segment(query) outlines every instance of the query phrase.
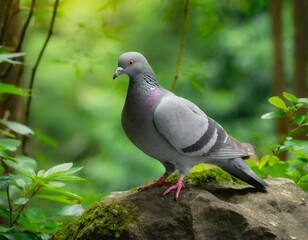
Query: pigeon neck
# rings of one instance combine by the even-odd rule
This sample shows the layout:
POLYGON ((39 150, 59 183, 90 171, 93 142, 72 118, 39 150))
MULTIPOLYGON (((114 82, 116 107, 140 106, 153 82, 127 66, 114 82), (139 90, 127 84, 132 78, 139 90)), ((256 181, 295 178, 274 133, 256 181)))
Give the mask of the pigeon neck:
POLYGON ((143 89, 147 91, 151 91, 154 89, 162 88, 158 82, 154 73, 140 73, 140 74, 133 78, 131 76, 130 79, 129 88, 133 88, 137 87, 137 88, 141 87, 143 89))
POLYGON ((135 106, 143 106, 147 109, 157 105, 157 100, 158 100, 161 93, 162 88, 157 81, 155 75, 144 74, 144 75, 139 74, 136 78, 130 77, 129 85, 127 93, 125 105, 124 109, 129 109, 130 112, 138 110, 138 114, 140 114, 140 109, 136 109, 135 106))

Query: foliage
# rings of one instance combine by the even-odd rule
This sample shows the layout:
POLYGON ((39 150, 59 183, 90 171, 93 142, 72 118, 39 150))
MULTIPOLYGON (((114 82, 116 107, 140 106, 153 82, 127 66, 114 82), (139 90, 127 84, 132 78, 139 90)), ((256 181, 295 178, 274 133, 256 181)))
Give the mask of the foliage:
MULTIPOLYGON (((175 70, 180 42, 180 34, 183 27, 183 13, 184 1, 92 0, 60 1, 53 34, 38 69, 33 94, 30 126, 36 131, 36 138, 30 140, 27 146, 29 153, 45 168, 49 168, 50 161, 60 164, 68 159, 73 162, 83 166, 82 176, 88 179, 83 190, 86 196, 83 202, 90 204, 113 191, 126 190, 157 178, 164 170, 160 163, 147 156, 130 143, 121 129, 120 118, 128 82, 125 75, 116 81, 112 81, 112 76, 116 67, 118 56, 125 51, 140 51, 147 57, 154 69, 160 82, 165 88, 170 89, 175 70)), ((241 0, 231 1, 199 0, 191 2, 189 14, 185 48, 176 89, 176 94, 194 102, 211 117, 218 121, 230 134, 240 140, 253 143, 260 154, 268 153, 268 145, 275 139, 274 122, 264 120, 262 125, 258 116, 267 108, 264 99, 269 97, 272 91, 272 48, 270 18, 270 1, 258 0, 241 0)), ((22 49, 27 53, 24 75, 24 79, 29 79, 29 75, 44 42, 51 17, 54 1, 37 1, 22 49)), ((287 79, 292 77, 292 5, 286 1, 282 15, 285 39, 284 46, 287 79)), ((23 0, 20 3, 22 11, 21 19, 24 23, 32 1, 23 0)), ((79 189, 79 185, 75 184, 71 188, 79 189)))
POLYGON ((301 187, 305 190, 308 190, 308 142, 307 138, 308 134, 308 111, 307 113, 308 105, 308 98, 298 98, 292 94, 287 92, 283 92, 283 96, 285 100, 277 96, 272 97, 269 99, 269 103, 276 107, 276 111, 270 112, 262 116, 262 119, 270 119, 283 118, 287 119, 288 129, 285 135, 279 144, 273 145, 272 149, 274 154, 263 156, 257 165, 257 172, 264 174, 268 174, 274 177, 287 177, 293 180, 301 187), (289 161, 283 161, 278 157, 282 152, 288 152, 289 161), (298 137, 303 135, 306 140, 298 139, 298 137))
POLYGON ((21 62, 19 61, 13 60, 13 58, 21 57, 25 55, 25 54, 21 52, 19 53, 12 53, 4 51, 1 47, 0 45, 0 63, 5 62, 13 64, 21 64, 21 62))
MULTIPOLYGON (((0 215, 6 223, 5 225, 0 227, 0 236, 9 239, 47 239, 49 234, 59 229, 62 223, 57 220, 57 215, 74 215, 83 208, 80 205, 81 197, 75 193, 63 189, 68 181, 79 181, 84 179, 74 175, 82 168, 74 168, 72 163, 65 163, 54 166, 45 171, 41 170, 37 171, 37 161, 25 155, 17 154, 18 149, 22 142, 16 137, 19 135, 28 137, 34 135, 33 130, 22 124, 2 119, 0 122, 4 130, 0 130, 0 211, 0 215), (57 212, 53 211, 50 215, 47 215, 42 207, 35 207, 30 205, 37 199, 46 199, 67 204, 72 204, 76 207, 68 211, 57 212)), ((0 84, 0 93, 24 95, 25 91, 7 84, 0 84)))
MULTIPOLYGON (((143 53, 150 62, 160 82, 165 88, 170 89, 175 72, 184 15, 183 16, 184 1, 127 1, 91 0, 87 1, 77 0, 75 1, 61 1, 59 7, 53 35, 49 43, 37 73, 38 79, 35 83, 31 113, 31 127, 42 132, 58 143, 58 147, 50 148, 39 137, 29 142, 28 148, 30 153, 43 164, 48 164, 51 159, 62 163, 66 158, 85 167, 81 175, 88 179, 84 191, 87 191, 85 201, 89 204, 112 191, 126 190, 157 178, 164 169, 160 163, 147 156, 130 143, 121 129, 120 119, 128 82, 125 75, 113 82, 112 76, 116 67, 119 55, 125 51, 138 51, 143 53)), ((192 101, 224 127, 229 134, 241 140, 253 143, 260 152, 266 152, 268 143, 274 138, 274 131, 270 122, 260 125, 258 117, 264 110, 264 100, 270 96, 271 86, 271 46, 268 1, 253 1, 253 6, 246 1, 229 1, 202 0, 191 1, 185 47, 179 77, 176 88, 176 94, 192 101)), ((52 1, 40 1, 33 14, 34 20, 29 28, 23 49, 27 52, 27 67, 33 66, 45 36, 52 9, 52 1)), ((29 1, 22 0, 23 9, 29 8, 29 1)), ((285 29, 286 35, 292 25, 290 20, 285 29)), ((29 71, 25 71, 26 78, 29 71)))
MULTIPOLYGON (((125 51, 139 51, 146 55, 153 67, 162 85, 167 88, 171 86, 178 49, 183 16, 183 1, 153 1, 69 0, 60 2, 53 35, 49 42, 37 72, 35 86, 31 92, 33 103, 31 107, 31 128, 35 129, 36 137, 29 142, 28 147, 30 154, 45 168, 49 168, 50 161, 60 165, 67 159, 84 166, 83 176, 89 180, 84 190, 86 196, 84 200, 90 204, 112 191, 125 190, 153 179, 162 173, 162 166, 139 151, 126 139, 120 124, 120 116, 126 92, 127 83, 125 77, 116 82, 111 80, 118 56, 125 51)), ((274 139, 274 125, 269 121, 261 125, 258 117, 264 110, 264 100, 271 94, 272 66, 270 19, 270 1, 250 0, 232 1, 199 0, 191 2, 186 43, 176 93, 194 102, 224 126, 228 132, 241 140, 252 142, 261 153, 267 152, 268 143, 274 139)), ((30 23, 27 28, 23 49, 27 54, 24 79, 28 79, 46 36, 46 30, 50 22, 54 1, 37 1, 30 23)), ((271 155, 268 160, 264 159, 254 168, 261 174, 270 174, 274 176, 285 176, 287 169, 292 165, 297 170, 296 163, 284 162, 271 155)), ((285 42, 286 75, 290 79, 292 54, 291 46, 292 29, 291 4, 286 2, 283 15, 285 42)), ((1 131, 7 138, 0 143, 14 153, 20 144, 11 131, 1 131)), ((5 84, 0 84, 0 94, 5 93, 27 96, 28 91, 5 84)), ((26 20, 32 0, 21 0, 20 4, 22 24, 26 20)), ((13 56, 1 56, 0 62, 14 63, 13 56)), ((40 172, 33 165, 34 177, 41 179, 40 172)), ((15 159, 6 159, 13 167, 19 164, 15 159)), ((2 122, 14 129, 14 123, 2 122)), ((17 172, 6 177, 22 175, 17 172)), ((281 106, 281 100, 272 101, 281 106)), ((80 185, 76 184, 72 188, 78 189, 80 185)), ((8 182, 15 184, 14 178, 8 182)), ((61 197, 71 199, 66 194, 61 197)), ((26 209, 32 204, 27 202, 26 209)), ((36 182, 30 177, 29 182, 36 182)), ((294 143, 295 139, 287 139, 294 143)), ((44 179, 44 183, 52 181, 44 179)), ((63 188, 52 186, 59 190, 63 188)))

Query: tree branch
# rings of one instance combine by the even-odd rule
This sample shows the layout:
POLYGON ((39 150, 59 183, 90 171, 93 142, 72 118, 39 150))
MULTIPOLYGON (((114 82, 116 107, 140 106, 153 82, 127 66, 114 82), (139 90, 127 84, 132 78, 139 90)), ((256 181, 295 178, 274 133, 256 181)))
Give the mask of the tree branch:
POLYGON ((40 189, 42 187, 39 185, 37 185, 35 189, 30 196, 27 202, 21 206, 21 207, 15 219, 11 222, 9 226, 12 227, 16 224, 19 218, 25 209, 30 200, 33 198, 40 189))
POLYGON ((187 0, 185 1, 184 14, 184 23, 182 32, 181 37, 180 52, 179 52, 177 64, 176 71, 173 82, 171 90, 174 91, 178 77, 180 69, 181 63, 182 58, 185 45, 185 37, 187 29, 187 23, 189 8, 189 0, 187 0))
POLYGON ((11 14, 9 14, 12 3, 12 1, 9 1, 8 5, 7 3, 6 13, 5 11, 5 16, 3 24, 1 31, 0 40, 0 44, 3 44, 4 37, 7 25, 9 19, 9 15, 11 14))
POLYGON ((25 38, 26 31, 28 27, 34 11, 34 7, 36 2, 36 0, 32 0, 30 10, 24 26, 23 28, 20 36, 20 40, 17 46, 16 51, 17 52, 21 50, 21 47, 25 38))
MULTIPOLYGON (((34 7, 36 2, 36 0, 32 0, 30 10, 25 23, 22 29, 21 34, 19 38, 20 39, 18 44, 14 52, 19 52, 21 49, 23 42, 25 38, 25 35, 31 19, 34 11, 34 7)), ((9 66, 2 76, 3 77, 7 76, 11 70, 13 66, 11 63, 9 66)))
MULTIPOLYGON (((55 0, 54 6, 53 8, 53 12, 49 28, 48 34, 46 38, 42 48, 35 63, 31 73, 29 88, 30 95, 28 97, 27 104, 26 102, 25 119, 25 124, 28 125, 29 121, 29 117, 31 104, 32 100, 32 92, 37 69, 41 61, 42 57, 44 53, 48 43, 53 32, 54 24, 58 7, 59 0, 55 0)), ((22 149, 23 147, 23 153, 25 153, 25 147, 27 139, 25 136, 23 139, 22 149)))
POLYGON ((13 218, 13 208, 12 204, 9 190, 9 185, 6 189, 7 197, 7 199, 9 207, 9 226, 11 226, 13 221, 12 216, 13 218))

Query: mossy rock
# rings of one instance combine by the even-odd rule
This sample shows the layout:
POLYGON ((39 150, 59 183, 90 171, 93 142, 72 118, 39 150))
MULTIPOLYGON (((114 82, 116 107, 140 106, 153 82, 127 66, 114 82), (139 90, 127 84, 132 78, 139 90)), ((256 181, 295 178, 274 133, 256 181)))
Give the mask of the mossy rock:
MULTIPOLYGON (((200 186, 215 184, 235 183, 236 184, 245 184, 244 182, 234 177, 220 168, 213 165, 206 164, 200 163, 191 169, 189 173, 185 176, 183 180, 184 184, 190 183, 195 185, 200 186)), ((179 174, 176 172, 172 174, 165 180, 168 182, 172 182, 176 183, 177 179, 178 181, 179 174)), ((139 191, 139 187, 136 187, 129 190, 131 192, 135 192, 139 191)))
POLYGON ((135 222, 136 213, 136 209, 133 203, 123 201, 119 202, 112 201, 107 203, 102 201, 96 203, 80 217, 77 220, 70 224, 64 229, 58 232, 53 238, 54 240, 85 239, 106 239, 110 240, 115 239, 124 239, 128 229, 129 224, 135 222))
MULTIPOLYGON (((140 206, 136 201, 128 200, 127 195, 134 199, 134 195, 141 197, 150 194, 151 190, 142 191, 138 191, 138 187, 126 192, 120 192, 124 199, 119 201, 119 199, 116 193, 112 194, 105 199, 95 204, 74 222, 70 224, 64 229, 59 231, 53 238, 54 240, 87 239, 132 239, 129 236, 130 226, 134 225, 135 222, 138 222, 138 218, 140 214, 138 210, 140 206), (117 201, 112 200, 117 198, 117 201)), ((207 165, 201 164, 195 167, 188 173, 184 179, 184 183, 192 188, 198 188, 210 191, 217 188, 219 185, 224 186, 231 184, 236 187, 237 183, 243 183, 219 168, 207 165)), ((159 188, 155 188, 151 191, 158 191, 159 193, 156 197, 152 199, 150 205, 158 201, 168 201, 166 197, 162 197, 161 194, 162 190, 159 188)), ((178 178, 178 174, 174 173, 166 181, 176 182, 178 178)), ((239 188, 242 185, 238 185, 239 188)))
MULTIPOLYGON (((217 184, 222 183, 220 184, 230 183, 243 184, 244 182, 234 177, 228 173, 219 168, 215 166, 204 164, 199 164, 194 167, 185 177, 183 181, 185 182, 183 183, 189 183, 194 184, 198 186, 201 186, 211 184, 217 184)), ((179 176, 179 173, 175 173, 168 177, 167 181, 173 182, 177 180, 179 176)))
POLYGON ((53 239, 102 240, 142 240, 146 239, 157 240, 182 239, 188 240, 199 239, 229 239, 236 240, 249 239, 253 240, 266 239, 307 239, 308 219, 307 194, 289 179, 266 179, 269 186, 266 192, 258 190, 246 184, 229 183, 230 177, 218 169, 199 170, 189 173, 186 179, 186 186, 177 200, 174 199, 174 192, 162 197, 162 193, 168 186, 163 186, 136 192, 131 191, 112 193, 100 202, 97 203, 72 223, 55 235, 53 239))

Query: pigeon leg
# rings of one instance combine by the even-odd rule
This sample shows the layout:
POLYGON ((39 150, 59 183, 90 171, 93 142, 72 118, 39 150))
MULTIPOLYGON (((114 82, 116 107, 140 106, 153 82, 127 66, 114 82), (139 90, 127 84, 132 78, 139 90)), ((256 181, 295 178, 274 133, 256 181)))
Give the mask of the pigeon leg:
POLYGON ((165 182, 165 180, 169 177, 170 173, 169 172, 165 172, 158 180, 156 180, 152 183, 144 185, 138 188, 140 189, 137 190, 142 190, 152 188, 158 186, 160 186, 170 184, 169 182, 165 182))
POLYGON ((165 195, 172 191, 172 190, 176 190, 175 199, 178 199, 181 189, 185 187, 183 183, 183 178, 185 177, 181 176, 180 176, 176 184, 168 188, 163 194, 164 195, 165 195))

